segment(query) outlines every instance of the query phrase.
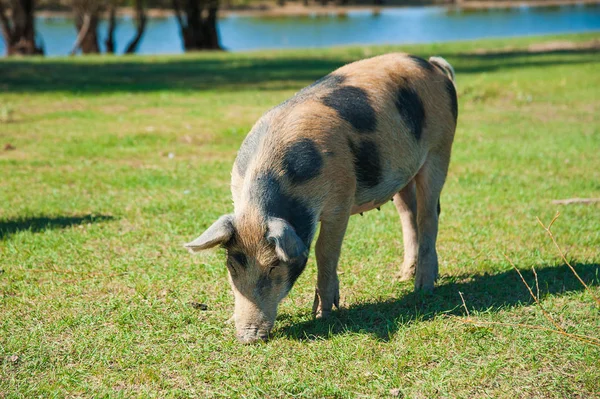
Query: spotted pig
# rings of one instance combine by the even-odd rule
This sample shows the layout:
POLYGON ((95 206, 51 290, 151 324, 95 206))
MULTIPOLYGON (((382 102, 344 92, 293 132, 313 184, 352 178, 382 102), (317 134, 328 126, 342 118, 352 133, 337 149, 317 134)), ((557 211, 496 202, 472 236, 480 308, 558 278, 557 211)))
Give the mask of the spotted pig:
POLYGON ((235 297, 234 317, 238 338, 245 343, 266 340, 275 321, 278 304, 287 294, 305 267, 310 247, 320 221, 320 233, 315 246, 318 274, 313 310, 315 317, 326 317, 339 302, 338 261, 349 216, 377 208, 391 199, 400 214, 404 241, 404 259, 400 272, 401 279, 415 278, 415 289, 432 290, 438 274, 438 259, 436 249, 440 194, 447 174, 458 111, 453 68, 441 57, 432 57, 428 61, 411 55, 395 53, 358 61, 342 67, 300 91, 295 96, 269 111, 258 120, 242 144, 233 167, 231 184, 234 212, 221 217, 199 237, 185 246, 193 253, 219 245, 226 249, 229 280, 235 297))

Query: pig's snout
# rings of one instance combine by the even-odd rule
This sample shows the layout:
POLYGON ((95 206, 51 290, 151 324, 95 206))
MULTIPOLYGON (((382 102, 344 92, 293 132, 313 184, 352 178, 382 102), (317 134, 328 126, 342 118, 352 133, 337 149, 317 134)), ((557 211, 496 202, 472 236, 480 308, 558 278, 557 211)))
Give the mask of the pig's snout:
POLYGON ((269 338, 270 328, 261 327, 253 326, 249 326, 238 330, 236 335, 239 341, 243 344, 252 344, 262 342, 266 342, 269 338))

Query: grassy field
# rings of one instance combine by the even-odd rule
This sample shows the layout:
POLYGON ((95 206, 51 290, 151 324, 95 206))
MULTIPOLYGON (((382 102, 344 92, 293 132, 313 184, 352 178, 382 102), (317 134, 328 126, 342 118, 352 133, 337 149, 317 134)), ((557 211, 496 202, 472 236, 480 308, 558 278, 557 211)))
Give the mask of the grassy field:
POLYGON ((0 60, 0 398, 101 397, 121 398, 260 397, 343 398, 397 396, 411 398, 600 398, 600 348, 550 332, 519 327, 466 325, 461 291, 473 319, 486 322, 523 323, 552 328, 503 254, 507 255, 533 285, 532 266, 537 270, 542 304, 568 332, 600 338, 600 310, 566 266, 535 218, 548 223, 558 209, 562 213, 552 230, 581 277, 600 296, 600 204, 554 205, 552 199, 600 196, 600 54, 597 50, 525 51, 531 44, 562 41, 583 42, 600 36, 585 35, 396 47, 376 47, 162 57, 107 57, 0 60), (446 57, 456 67, 460 109, 459 123, 449 175, 442 197, 439 249, 441 277, 434 295, 413 295, 411 284, 392 281, 402 259, 400 223, 392 205, 351 219, 340 264, 341 308, 328 321, 314 321, 310 313, 317 275, 314 257, 281 308, 270 343, 243 347, 234 339, 234 327, 226 322, 234 308, 226 276, 223 253, 215 250, 193 258, 181 247, 222 214, 232 210, 228 181, 236 150, 254 121, 266 110, 294 94, 300 88, 348 61, 394 50, 446 57), (205 303, 207 311, 191 306, 192 302, 205 303))

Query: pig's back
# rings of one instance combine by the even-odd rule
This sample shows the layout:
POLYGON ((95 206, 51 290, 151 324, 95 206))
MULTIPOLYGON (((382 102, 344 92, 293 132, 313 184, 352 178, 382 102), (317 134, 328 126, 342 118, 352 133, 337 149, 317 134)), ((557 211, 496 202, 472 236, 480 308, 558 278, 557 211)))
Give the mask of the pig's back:
POLYGON ((256 177, 267 172, 279 177, 287 191, 297 191, 301 194, 335 189, 336 183, 355 186, 355 204, 383 201, 405 185, 419 169, 429 149, 446 139, 451 141, 456 122, 456 97, 452 81, 441 69, 425 60, 404 54, 389 54, 355 62, 342 67, 300 91, 295 96, 266 113, 256 124, 242 144, 235 163, 232 179, 232 190, 235 202, 240 199, 244 186, 249 186, 256 177))

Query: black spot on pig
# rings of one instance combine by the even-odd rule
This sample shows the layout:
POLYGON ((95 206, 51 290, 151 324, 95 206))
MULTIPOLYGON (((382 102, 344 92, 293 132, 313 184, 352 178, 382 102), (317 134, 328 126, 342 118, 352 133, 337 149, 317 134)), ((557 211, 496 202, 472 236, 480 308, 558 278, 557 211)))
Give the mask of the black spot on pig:
POLYGON ((410 87, 401 87, 398 92, 395 103, 398 111, 411 132, 418 141, 420 139, 425 121, 425 110, 422 102, 415 90, 410 87))
POLYGON ((446 79, 446 89, 451 101, 451 109, 454 119, 455 123, 457 121, 458 113, 458 106, 457 95, 454 84, 453 83, 450 79, 446 79))
POLYGON ((439 216, 441 213, 441 206, 440 201, 438 198, 437 209, 437 215, 439 216))
POLYGON ((354 164, 358 185, 365 188, 371 188, 377 186, 380 182, 382 173, 380 156, 377 146, 373 141, 367 140, 363 140, 357 145, 350 140, 348 141, 353 157, 354 164))
POLYGON ((358 131, 362 133, 369 133, 375 131, 376 127, 376 118, 375 111, 371 105, 370 100, 366 91, 360 88, 352 86, 342 86, 335 89, 322 99, 323 104, 335 110, 341 118, 348 122, 358 131))
POLYGON ((315 143, 311 139, 304 138, 292 144, 286 151, 283 160, 283 165, 286 176, 290 179, 291 183, 298 184, 305 182, 319 175, 323 163, 321 155, 315 143))
POLYGON ((433 65, 424 59, 417 56, 411 55, 407 56, 421 68, 431 72, 432 70, 433 72, 433 65))
POLYGON ((274 173, 270 172, 265 172, 257 177, 250 190, 250 201, 257 204, 266 216, 274 217, 283 219, 290 223, 307 248, 309 248, 312 240, 315 228, 314 221, 314 216, 308 207, 301 200, 290 195, 284 192, 274 173))

